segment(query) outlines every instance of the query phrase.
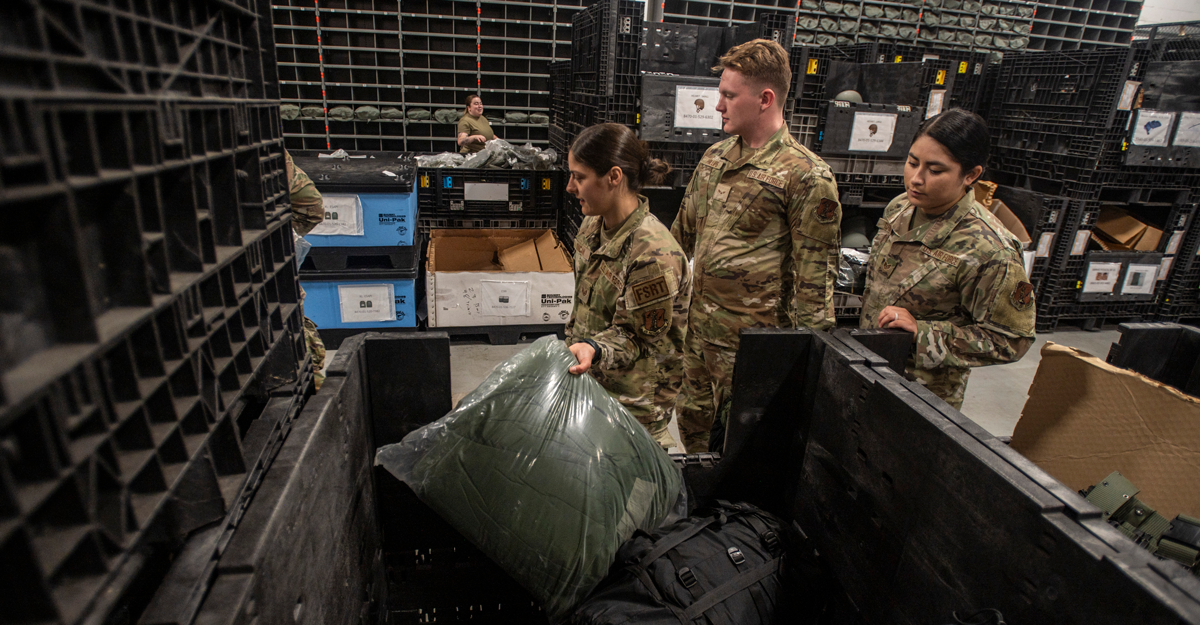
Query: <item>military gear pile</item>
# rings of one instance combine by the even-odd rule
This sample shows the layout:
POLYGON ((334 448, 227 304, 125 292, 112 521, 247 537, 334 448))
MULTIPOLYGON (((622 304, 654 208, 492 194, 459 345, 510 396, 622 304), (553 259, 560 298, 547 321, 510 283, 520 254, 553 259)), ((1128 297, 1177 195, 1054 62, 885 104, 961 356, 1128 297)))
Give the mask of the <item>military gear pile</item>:
POLYGON ((577 362, 564 343, 551 336, 540 339, 499 366, 448 415, 407 435, 402 442, 380 448, 375 462, 409 485, 419 497, 542 602, 550 618, 561 618, 606 576, 619 547, 637 531, 652 531, 666 518, 681 493, 681 472, 633 417, 591 375, 573 375, 567 370, 577 362))
POLYGON ((537 170, 551 170, 558 160, 558 152, 552 148, 541 149, 529 144, 522 146, 516 146, 502 139, 492 139, 486 143, 481 151, 468 155, 446 152, 435 155, 417 156, 418 167, 450 167, 537 170))

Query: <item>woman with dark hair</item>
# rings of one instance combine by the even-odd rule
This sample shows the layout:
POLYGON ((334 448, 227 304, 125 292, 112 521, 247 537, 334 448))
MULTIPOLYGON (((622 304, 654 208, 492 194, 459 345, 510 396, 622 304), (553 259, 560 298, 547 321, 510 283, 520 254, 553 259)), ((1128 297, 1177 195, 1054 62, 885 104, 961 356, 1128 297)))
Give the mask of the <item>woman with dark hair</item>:
POLYGON ((975 200, 971 185, 982 175, 988 158, 989 136, 985 122, 976 114, 953 108, 926 121, 913 139, 905 167, 905 193, 889 202, 872 245, 860 323, 863 328, 897 328, 914 334, 914 347, 905 371, 952 407, 961 408, 971 367, 1019 361, 1033 342, 1035 319, 1033 288, 1023 267, 1020 242, 984 207, 975 200))
POLYGON ((460 147, 460 152, 466 154, 472 154, 483 150, 487 141, 492 140, 495 136, 489 122, 483 114, 483 104, 481 98, 476 94, 471 94, 466 97, 464 115, 458 122, 457 143, 460 147))
POLYGON ((610 123, 588 127, 574 140, 568 153, 570 179, 566 190, 578 199, 585 217, 575 240, 575 295, 573 311, 566 325, 567 344, 579 362, 569 370, 575 374, 589 372, 641 422, 664 449, 677 445, 667 429, 682 376, 681 358, 690 292, 690 278, 687 259, 668 229, 649 211, 647 198, 638 193, 645 185, 659 183, 671 169, 664 161, 649 158, 647 145, 626 126, 610 123))

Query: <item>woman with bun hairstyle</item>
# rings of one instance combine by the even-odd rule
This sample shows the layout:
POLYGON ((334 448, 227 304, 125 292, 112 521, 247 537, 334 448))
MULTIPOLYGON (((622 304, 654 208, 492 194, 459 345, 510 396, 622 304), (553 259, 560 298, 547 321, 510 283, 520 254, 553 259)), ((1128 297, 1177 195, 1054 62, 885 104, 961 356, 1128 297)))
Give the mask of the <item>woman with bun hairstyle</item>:
POLYGON ((1023 266, 1020 243, 992 213, 975 200, 972 185, 982 175, 988 158, 989 134, 985 123, 977 114, 954 108, 927 120, 917 132, 908 152, 904 175, 906 192, 889 202, 872 245, 860 323, 863 328, 894 328, 913 334, 913 347, 905 372, 955 408, 961 408, 971 368, 1020 360, 1033 342, 1035 322, 1034 293, 1023 266))
POLYGON ((667 162, 649 158, 647 145, 626 126, 609 123, 589 127, 580 133, 567 153, 570 179, 566 190, 580 200, 584 219, 576 238, 574 263, 576 279, 574 309, 566 325, 567 344, 579 363, 569 369, 574 375, 589 372, 637 418, 664 449, 677 446, 667 429, 682 376, 682 352, 690 293, 690 277, 687 258, 667 227, 649 212, 647 198, 639 193, 644 186, 661 182, 671 170, 667 162))

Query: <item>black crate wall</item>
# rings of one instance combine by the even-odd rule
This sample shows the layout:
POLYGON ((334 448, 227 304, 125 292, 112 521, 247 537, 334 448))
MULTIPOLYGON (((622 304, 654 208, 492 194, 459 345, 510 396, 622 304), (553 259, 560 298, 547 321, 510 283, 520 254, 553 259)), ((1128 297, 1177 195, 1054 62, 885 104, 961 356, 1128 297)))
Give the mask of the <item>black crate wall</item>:
POLYGON ((797 9, 796 43, 802 45, 846 45, 858 43, 885 43, 933 46, 965 50, 981 50, 1003 52, 1028 48, 1036 7, 1035 3, 1022 0, 929 0, 908 3, 900 3, 881 0, 800 0, 797 9))
POLYGON ((1038 0, 1028 49, 1053 51, 1100 49, 1112 46, 1123 47, 1129 45, 1143 5, 1142 1, 1126 0, 1038 0))
POLYGON ((760 13, 766 12, 773 13, 785 12, 793 14, 798 5, 790 0, 763 0, 759 2, 743 2, 735 0, 727 2, 710 2, 703 0, 663 0, 663 21, 706 26, 728 27, 758 21, 760 13))
POLYGON ((331 149, 430 152, 457 151, 455 125, 424 117, 413 111, 462 110, 467 94, 480 94, 497 136, 511 141, 545 146, 548 140, 547 123, 504 123, 504 113, 547 114, 549 109, 548 63, 567 58, 571 16, 580 9, 580 0, 547 0, 538 2, 455 0, 292 0, 276 0, 272 7, 276 36, 281 46, 283 103, 301 106, 297 119, 285 121, 285 137, 291 149, 331 149), (328 117, 329 110, 344 105, 359 114, 349 121, 328 117), (359 108, 365 106, 398 111, 377 117, 359 108))
POLYGON ((88 0, 45 0, 37 4, 1 3, 0 20, 8 34, 0 56, 0 206, 9 217, 1 245, 5 322, 0 330, 0 558, 4 561, 0 613, 5 622, 79 623, 137 619, 170 565, 171 556, 192 530, 227 519, 247 499, 258 456, 247 433, 270 394, 294 395, 306 373, 281 132, 279 85, 268 3, 253 0, 108 3, 88 0))

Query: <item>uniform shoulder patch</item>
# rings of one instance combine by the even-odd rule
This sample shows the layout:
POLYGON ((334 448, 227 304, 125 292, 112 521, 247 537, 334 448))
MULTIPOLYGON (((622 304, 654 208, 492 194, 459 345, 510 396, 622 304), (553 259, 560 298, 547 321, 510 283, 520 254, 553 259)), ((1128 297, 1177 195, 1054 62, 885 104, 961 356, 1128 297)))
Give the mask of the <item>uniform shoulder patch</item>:
POLYGON ((1034 302, 1034 288, 1031 283, 1019 280, 1013 289, 1010 295, 1010 302, 1017 311, 1023 311, 1031 307, 1034 302))
POLYGON ((660 275, 631 284, 628 290, 628 297, 633 301, 627 307, 631 309, 640 308, 672 296, 666 275, 660 275))
POLYGON ((748 178, 759 181, 765 184, 781 190, 785 188, 786 183, 783 179, 773 176, 766 172, 761 170, 755 170, 747 174, 748 178))
POLYGON ((831 223, 837 218, 838 212, 838 203, 830 198, 822 198, 817 208, 816 213, 817 220, 822 223, 831 223))
POLYGON ((670 305, 663 305, 638 311, 636 314, 637 329, 645 336, 657 336, 667 331, 670 326, 670 305))

